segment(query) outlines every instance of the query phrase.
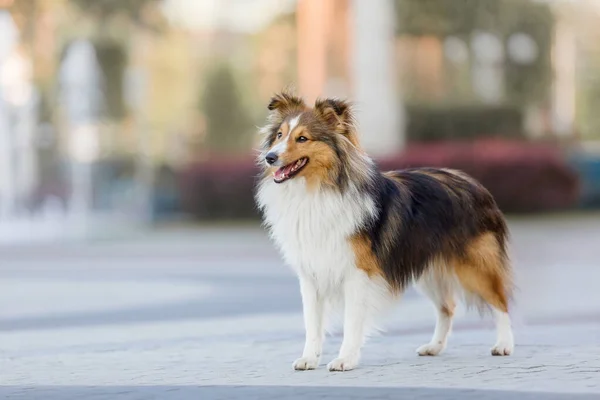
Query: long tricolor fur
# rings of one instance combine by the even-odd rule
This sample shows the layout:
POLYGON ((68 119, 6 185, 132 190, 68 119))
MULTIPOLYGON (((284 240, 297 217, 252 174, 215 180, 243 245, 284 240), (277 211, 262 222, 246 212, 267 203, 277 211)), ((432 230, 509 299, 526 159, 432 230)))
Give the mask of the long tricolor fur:
POLYGON ((336 99, 317 100, 313 108, 308 107, 303 100, 285 91, 273 97, 268 107, 270 111, 268 123, 262 130, 264 140, 258 161, 263 170, 256 195, 266 225, 285 260, 298 274, 302 297, 306 339, 303 356, 294 363, 295 370, 313 369, 318 366, 323 346, 325 327, 331 306, 343 305, 344 336, 339 356, 328 365, 329 370, 351 370, 358 364, 363 343, 378 315, 412 283, 433 302, 438 316, 432 341, 416 349, 419 355, 437 355, 445 348, 458 295, 479 306, 489 306, 496 316, 497 341, 491 352, 495 355, 510 355, 514 346, 507 302, 511 292, 511 270, 507 252, 507 227, 503 216, 489 192, 475 180, 462 172, 448 169, 418 168, 380 173, 373 161, 360 146, 350 104, 336 99))

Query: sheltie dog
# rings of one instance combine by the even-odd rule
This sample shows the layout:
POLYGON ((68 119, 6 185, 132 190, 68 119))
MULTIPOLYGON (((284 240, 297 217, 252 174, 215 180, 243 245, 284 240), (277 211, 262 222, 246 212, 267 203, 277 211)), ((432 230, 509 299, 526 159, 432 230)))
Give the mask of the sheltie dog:
POLYGON ((438 316, 432 340, 417 349, 419 355, 437 356, 446 347, 458 295, 468 304, 491 310, 495 316, 498 340, 491 350, 492 355, 510 355, 515 347, 507 306, 512 290, 512 273, 506 248, 508 232, 505 220, 490 193, 471 177, 457 170, 425 168, 380 172, 360 145, 350 103, 336 99, 319 99, 311 109, 301 98, 285 91, 272 97, 268 107, 270 113, 267 124, 261 131, 265 138, 257 161, 263 170, 256 191, 256 200, 270 234, 286 262, 298 275, 304 315, 305 343, 302 356, 292 364, 295 370, 310 370, 318 367, 324 343, 326 317, 338 308, 343 311, 343 339, 338 357, 328 364, 329 371, 350 371, 358 365, 363 344, 381 312, 394 302, 409 284, 413 284, 432 301, 438 316))

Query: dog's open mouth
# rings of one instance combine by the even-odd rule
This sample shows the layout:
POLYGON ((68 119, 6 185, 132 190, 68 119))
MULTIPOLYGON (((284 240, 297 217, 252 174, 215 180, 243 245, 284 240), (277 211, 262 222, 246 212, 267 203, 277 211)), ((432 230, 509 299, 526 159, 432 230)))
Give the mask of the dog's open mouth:
POLYGON ((291 178, 297 174, 308 162, 308 158, 304 157, 294 162, 280 168, 274 173, 274 181, 277 183, 281 183, 291 178))

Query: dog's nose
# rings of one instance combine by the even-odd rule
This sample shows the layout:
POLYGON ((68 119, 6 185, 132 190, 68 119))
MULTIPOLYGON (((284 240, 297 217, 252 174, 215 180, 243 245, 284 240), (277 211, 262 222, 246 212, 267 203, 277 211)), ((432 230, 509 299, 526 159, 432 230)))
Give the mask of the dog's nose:
POLYGON ((272 152, 270 153, 268 153, 265 158, 266 158, 267 163, 271 165, 275 163, 278 159, 278 155, 272 152))

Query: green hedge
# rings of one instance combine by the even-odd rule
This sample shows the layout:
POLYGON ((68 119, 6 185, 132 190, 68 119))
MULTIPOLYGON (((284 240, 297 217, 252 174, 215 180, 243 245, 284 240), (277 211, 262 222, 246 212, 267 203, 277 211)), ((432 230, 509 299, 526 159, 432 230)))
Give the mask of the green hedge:
POLYGON ((518 108, 507 106, 492 107, 488 106, 462 106, 444 107, 418 106, 407 106, 407 120, 406 134, 409 141, 434 141, 452 139, 471 139, 485 137, 522 138, 523 114, 518 108))

